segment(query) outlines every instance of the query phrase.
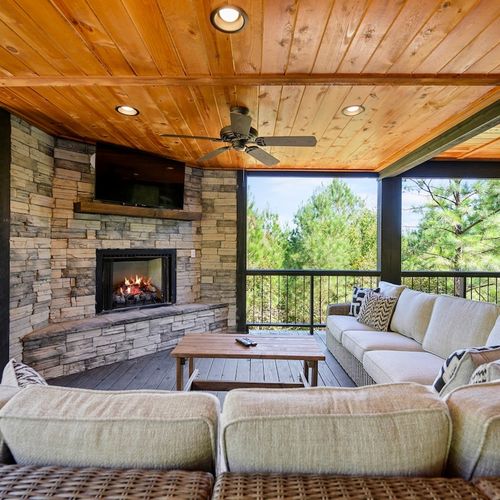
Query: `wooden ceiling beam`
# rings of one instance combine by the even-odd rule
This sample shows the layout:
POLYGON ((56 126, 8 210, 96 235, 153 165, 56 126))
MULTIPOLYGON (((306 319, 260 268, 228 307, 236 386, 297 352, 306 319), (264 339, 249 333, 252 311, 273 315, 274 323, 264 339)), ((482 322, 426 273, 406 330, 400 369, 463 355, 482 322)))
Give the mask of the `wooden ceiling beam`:
POLYGON ((0 87, 66 87, 105 86, 110 87, 133 86, 219 86, 294 85, 326 85, 349 86, 373 85, 396 86, 500 86, 500 74, 359 74, 333 73, 329 74, 255 74, 216 76, 205 75, 173 76, 26 76, 0 77, 0 87))
POLYGON ((500 122, 500 100, 497 101, 441 134, 420 147, 381 170, 379 174, 380 178, 392 177, 397 176, 435 157, 440 153, 481 133, 499 124, 500 122))

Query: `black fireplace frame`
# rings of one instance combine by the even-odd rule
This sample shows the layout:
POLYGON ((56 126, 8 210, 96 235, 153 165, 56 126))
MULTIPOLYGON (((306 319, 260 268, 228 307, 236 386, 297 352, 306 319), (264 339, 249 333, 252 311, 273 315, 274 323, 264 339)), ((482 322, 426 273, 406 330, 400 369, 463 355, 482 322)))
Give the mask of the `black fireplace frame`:
POLYGON ((128 260, 126 261, 141 260, 149 258, 162 258, 162 295, 165 299, 162 303, 136 306, 142 308, 155 307, 175 304, 176 300, 176 249, 96 249, 96 313, 102 313, 123 311, 133 309, 130 307, 111 309, 111 300, 113 288, 112 279, 112 263, 115 261, 128 260))

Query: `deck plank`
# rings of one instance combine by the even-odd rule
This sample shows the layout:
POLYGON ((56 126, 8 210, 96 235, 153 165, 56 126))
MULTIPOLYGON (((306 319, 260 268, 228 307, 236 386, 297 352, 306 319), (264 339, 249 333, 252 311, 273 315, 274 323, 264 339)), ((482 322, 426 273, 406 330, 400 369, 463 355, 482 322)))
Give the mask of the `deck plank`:
MULTIPOLYGON (((176 381, 175 360, 170 354, 169 350, 100 367, 81 373, 57 378, 48 382, 52 385, 105 390, 175 390, 176 381)), ((299 382, 298 375, 302 368, 302 362, 295 360, 282 360, 202 358, 195 361, 195 367, 199 369, 201 379, 244 381, 289 382, 299 382)), ((327 350, 324 332, 316 332, 315 337, 326 357, 326 361, 319 362, 319 377, 318 384, 324 386, 356 387, 354 383, 348 376, 331 353, 327 350)), ((222 392, 213 392, 223 404, 226 394, 222 392)), ((186 366, 184 377, 187 382, 188 372, 186 366)), ((288 335, 297 333, 286 332, 288 335)))

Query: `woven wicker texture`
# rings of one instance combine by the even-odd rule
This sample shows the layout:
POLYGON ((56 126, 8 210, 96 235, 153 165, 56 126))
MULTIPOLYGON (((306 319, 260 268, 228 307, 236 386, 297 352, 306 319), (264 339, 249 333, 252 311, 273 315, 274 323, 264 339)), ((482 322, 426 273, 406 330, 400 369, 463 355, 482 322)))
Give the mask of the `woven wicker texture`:
POLYGON ((231 473, 223 473, 217 480, 212 499, 217 500, 263 499, 310 500, 347 499, 352 500, 400 500, 433 499, 437 500, 460 499, 467 499, 472 500, 485 498, 472 484, 460 479, 428 478, 370 478, 348 477, 311 476, 249 475, 231 473))
POLYGON ((204 472, 170 471, 115 469, 44 467, 37 467, 13 465, 5 465, 0 467, 0 499, 34 498, 95 499, 103 498, 124 499, 165 499, 202 500, 210 498, 213 484, 213 478, 211 474, 204 472))
POLYGON ((495 478, 480 478, 473 480, 473 483, 479 491, 480 490, 487 498, 491 499, 500 500, 500 476, 495 478))

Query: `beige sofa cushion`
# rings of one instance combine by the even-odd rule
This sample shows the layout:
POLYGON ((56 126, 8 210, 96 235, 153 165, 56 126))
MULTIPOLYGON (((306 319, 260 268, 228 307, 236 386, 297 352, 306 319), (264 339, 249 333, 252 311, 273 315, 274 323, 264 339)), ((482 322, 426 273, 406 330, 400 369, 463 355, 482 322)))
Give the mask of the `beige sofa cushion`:
MULTIPOLYGON (((14 396, 18 393, 20 389, 18 387, 0 384, 0 409, 14 396)), ((4 441, 1 432, 0 434, 0 464, 7 463, 11 463, 12 459, 11 455, 4 441)))
POLYGON ((82 467, 96 467, 182 469, 212 471, 215 463, 216 449, 216 432, 218 423, 219 405, 218 399, 210 394, 154 391, 129 391, 117 392, 95 391, 57 387, 29 386, 12 398, 0 412, 0 430, 17 463, 24 465, 58 465, 82 467))
POLYGON ((343 332, 350 330, 375 331, 374 329, 357 321, 357 317, 349 316, 332 315, 327 317, 326 326, 333 336, 338 342, 341 342, 343 332))
POLYGON ((488 346, 500 345, 500 315, 499 315, 492 330, 491 331, 487 339, 486 344, 488 346))
POLYGON ((453 424, 452 440, 447 469, 450 475, 458 475, 468 480, 474 477, 489 476, 500 476, 500 381, 460 387, 451 393, 446 401, 450 412, 453 424))
POLYGON ((318 474, 427 476, 440 475, 445 464, 451 431, 446 404, 425 387, 412 384, 395 384, 353 388, 325 388, 274 390, 236 390, 229 392, 225 400, 221 429, 222 454, 229 471, 247 473, 313 473, 318 474))
POLYGON ((372 377, 376 383, 407 382, 414 382, 427 385, 432 385, 444 361, 443 359, 430 353, 424 352, 417 352, 380 350, 366 352, 363 358, 363 367, 370 377, 372 377))
POLYGON ((423 345, 424 349, 445 359, 453 352, 460 349, 484 346, 498 316, 500 308, 494 304, 469 300, 455 297, 443 296, 437 296, 428 328, 424 338, 423 345))
POLYGON ((430 320, 433 307, 438 295, 434 295, 416 291, 406 288, 402 292, 397 303, 392 319, 390 327, 391 330, 412 338, 421 343, 422 342, 430 320))
POLYGON ((418 342, 397 333, 387 332, 351 331, 345 331, 342 337, 342 345, 359 360, 363 361, 363 356, 366 351, 378 350, 413 351, 422 351, 422 347, 418 342))
POLYGON ((380 290, 380 294, 387 297, 394 297, 399 298, 402 292, 406 287, 405 285, 399 285, 384 281, 379 281, 378 287, 380 290))

